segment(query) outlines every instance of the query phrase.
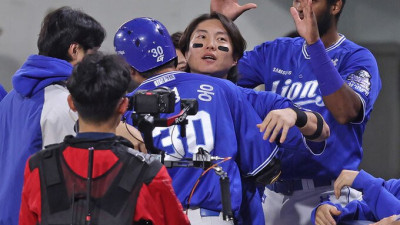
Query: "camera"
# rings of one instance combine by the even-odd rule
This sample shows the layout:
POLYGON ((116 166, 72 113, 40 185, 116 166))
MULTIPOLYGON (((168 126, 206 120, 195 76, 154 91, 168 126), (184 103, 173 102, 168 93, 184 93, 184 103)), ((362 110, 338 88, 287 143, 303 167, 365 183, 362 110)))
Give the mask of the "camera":
POLYGON ((156 115, 162 113, 173 113, 175 110, 175 94, 172 90, 167 87, 157 87, 157 88, 153 90, 140 90, 135 93, 130 99, 128 108, 132 109, 132 107, 137 114, 147 114, 156 115))

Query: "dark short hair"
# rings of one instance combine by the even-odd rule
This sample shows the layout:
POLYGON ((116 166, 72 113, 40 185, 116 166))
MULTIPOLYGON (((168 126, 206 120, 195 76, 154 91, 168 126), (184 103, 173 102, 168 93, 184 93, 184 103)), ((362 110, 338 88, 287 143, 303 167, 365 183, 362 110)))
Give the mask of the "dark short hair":
POLYGON ((110 119, 113 115, 120 100, 126 93, 130 80, 131 80, 129 66, 119 55, 105 55, 100 52, 86 55, 81 62, 74 67, 73 72, 67 82, 67 86, 79 115, 84 119, 91 122, 104 122, 110 119))
POLYGON ((64 60, 71 61, 71 59, 68 54, 68 49, 72 43, 77 43, 82 46, 85 52, 90 49, 97 47, 100 47, 105 37, 106 33, 103 27, 95 19, 83 12, 69 7, 62 7, 47 14, 42 23, 41 29, 37 43, 39 54, 64 60))
MULTIPOLYGON (((238 28, 233 22, 233 21, 221 14, 213 12, 215 13, 201 15, 193 20, 191 22, 187 27, 183 33, 179 43, 179 47, 181 51, 185 54, 189 50, 190 38, 197 26, 202 22, 207 20, 216 19, 220 21, 227 32, 232 42, 233 50, 233 58, 239 60, 243 55, 246 48, 246 42, 240 32, 238 28)), ((236 66, 230 69, 228 73, 228 79, 235 83, 238 80, 236 66)), ((190 71, 190 65, 188 65, 188 71, 190 71)))
POLYGON ((173 40, 174 47, 179 49, 179 44, 180 38, 181 38, 183 33, 179 31, 174 33, 171 36, 172 42, 173 40))
MULTIPOLYGON (((342 0, 342 7, 339 13, 337 14, 335 18, 336 18, 336 22, 338 21, 343 10, 346 2, 346 0, 342 0)), ((340 0, 327 0, 328 6, 330 6, 334 4, 338 1, 340 0)))

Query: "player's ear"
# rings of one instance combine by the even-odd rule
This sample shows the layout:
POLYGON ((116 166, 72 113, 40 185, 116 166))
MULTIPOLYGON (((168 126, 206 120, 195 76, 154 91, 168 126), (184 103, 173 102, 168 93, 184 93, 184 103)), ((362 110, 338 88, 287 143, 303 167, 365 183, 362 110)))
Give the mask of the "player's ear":
POLYGON ((69 62, 73 65, 75 65, 80 61, 81 55, 83 51, 82 52, 82 47, 77 43, 71 43, 69 47, 67 53, 68 51, 68 54, 71 59, 69 62))
POLYGON ((331 10, 331 14, 335 16, 339 13, 341 12, 343 5, 343 4, 342 0, 337 0, 332 6, 331 10))
POLYGON ((238 62, 238 59, 237 58, 233 58, 233 60, 232 67, 236 66, 238 62))
POLYGON ((67 100, 69 106, 72 111, 76 112, 77 111, 75 106, 71 95, 68 95, 67 100))
POLYGON ((129 101, 127 97, 123 97, 121 101, 118 106, 118 113, 122 115, 123 114, 127 111, 128 107, 129 101))

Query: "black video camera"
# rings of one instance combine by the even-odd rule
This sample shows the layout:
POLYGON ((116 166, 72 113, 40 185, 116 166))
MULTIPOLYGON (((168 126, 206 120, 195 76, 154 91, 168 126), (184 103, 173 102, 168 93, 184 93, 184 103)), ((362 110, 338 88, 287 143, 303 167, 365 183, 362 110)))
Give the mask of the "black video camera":
POLYGON ((162 113, 173 113, 175 108, 175 92, 170 89, 166 87, 158 87, 153 90, 140 90, 135 93, 129 100, 129 109, 132 109, 132 107, 137 114, 147 114, 156 115, 162 113))

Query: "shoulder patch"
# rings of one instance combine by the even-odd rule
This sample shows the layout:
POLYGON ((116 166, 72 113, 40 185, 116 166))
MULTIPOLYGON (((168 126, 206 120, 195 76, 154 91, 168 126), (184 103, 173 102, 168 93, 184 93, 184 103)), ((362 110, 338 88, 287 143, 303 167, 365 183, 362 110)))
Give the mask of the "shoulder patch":
POLYGON ((370 92, 371 84, 370 79, 371 81, 371 76, 368 71, 364 70, 359 70, 355 72, 348 75, 346 79, 349 86, 354 89, 362 93, 366 96, 368 96, 370 92))

